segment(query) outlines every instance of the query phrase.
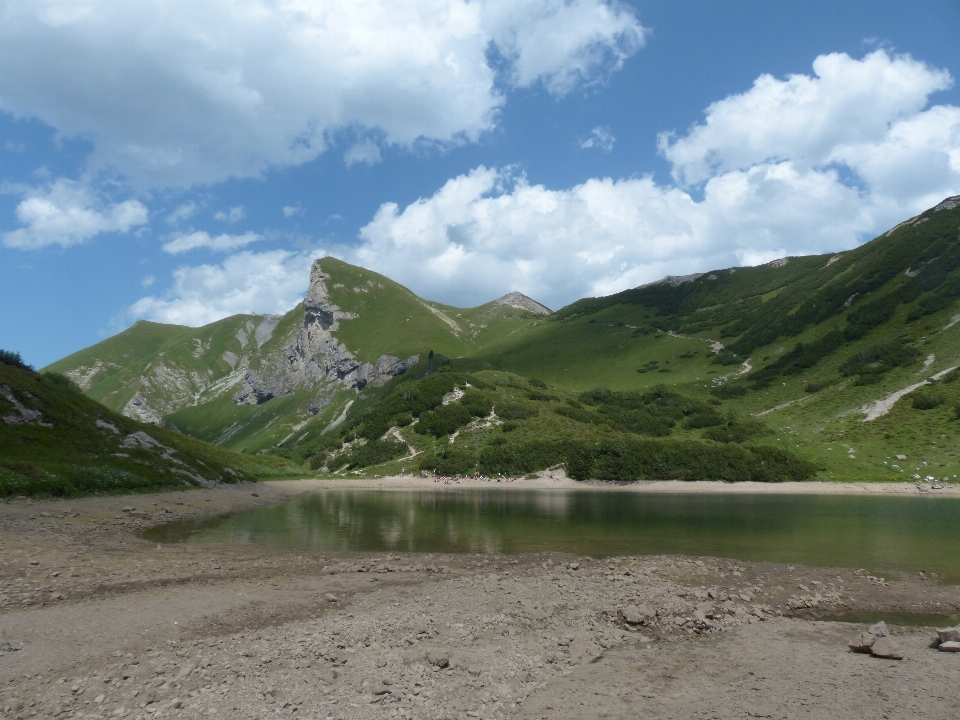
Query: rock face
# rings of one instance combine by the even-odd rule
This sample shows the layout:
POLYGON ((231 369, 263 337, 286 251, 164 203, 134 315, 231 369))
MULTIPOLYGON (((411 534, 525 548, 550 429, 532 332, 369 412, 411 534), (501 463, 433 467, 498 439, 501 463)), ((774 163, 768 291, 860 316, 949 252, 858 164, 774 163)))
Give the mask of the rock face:
POLYGON ((552 312, 550 309, 525 295, 515 291, 506 294, 494 301, 495 305, 505 305, 540 315, 548 315, 552 312))
POLYGON ((420 360, 417 354, 403 360, 389 355, 382 355, 375 364, 358 361, 347 348, 331 334, 337 330, 341 319, 353 319, 354 315, 343 312, 330 301, 324 280, 328 278, 318 263, 314 263, 311 272, 309 291, 303 305, 304 317, 302 324, 290 341, 275 354, 263 359, 258 368, 247 371, 240 389, 233 398, 236 404, 258 405, 273 397, 289 395, 302 388, 321 389, 338 384, 360 390, 367 385, 380 386, 396 375, 402 374, 420 360))

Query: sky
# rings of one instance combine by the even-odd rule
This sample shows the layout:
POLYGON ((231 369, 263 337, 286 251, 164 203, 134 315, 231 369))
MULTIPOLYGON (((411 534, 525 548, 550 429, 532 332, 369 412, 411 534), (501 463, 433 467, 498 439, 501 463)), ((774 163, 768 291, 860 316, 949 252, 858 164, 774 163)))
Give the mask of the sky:
POLYGON ((469 308, 516 289, 555 309, 583 297, 609 294, 664 277, 853 248, 960 190, 960 3, 949 1, 493 0, 178 0, 0 0, 0 345, 39 367, 119 332, 139 319, 198 326, 238 313, 283 313, 304 298, 312 259, 329 255, 380 272, 428 299, 469 308))

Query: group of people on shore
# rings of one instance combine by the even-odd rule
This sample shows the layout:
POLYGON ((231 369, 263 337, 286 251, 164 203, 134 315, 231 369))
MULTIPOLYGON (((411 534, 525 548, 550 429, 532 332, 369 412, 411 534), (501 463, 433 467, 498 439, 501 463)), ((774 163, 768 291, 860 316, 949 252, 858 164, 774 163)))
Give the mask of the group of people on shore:
MULTIPOLYGON (((420 477, 424 479, 431 477, 435 483, 447 485, 456 484, 460 484, 471 481, 493 483, 511 483, 516 481, 516 477, 499 475, 495 477, 491 477, 477 472, 472 475, 465 475, 443 476, 435 469, 432 474, 429 470, 421 470, 420 477)), ((399 475, 404 476, 407 474, 404 467, 399 475)))

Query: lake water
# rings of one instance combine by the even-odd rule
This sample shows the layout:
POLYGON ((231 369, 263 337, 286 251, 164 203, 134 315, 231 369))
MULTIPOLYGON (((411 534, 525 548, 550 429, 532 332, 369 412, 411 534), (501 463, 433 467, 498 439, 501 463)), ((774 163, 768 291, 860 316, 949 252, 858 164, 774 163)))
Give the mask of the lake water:
POLYGON ((292 549, 459 553, 516 553, 553 551, 595 556, 658 554, 706 555, 752 561, 769 561, 831 567, 863 568, 886 575, 937 573, 942 581, 960 583, 960 498, 835 495, 707 494, 651 494, 611 491, 537 491, 452 488, 423 491, 329 490, 295 498, 283 504, 210 520, 176 522, 152 529, 144 536, 155 542, 253 543, 292 549))

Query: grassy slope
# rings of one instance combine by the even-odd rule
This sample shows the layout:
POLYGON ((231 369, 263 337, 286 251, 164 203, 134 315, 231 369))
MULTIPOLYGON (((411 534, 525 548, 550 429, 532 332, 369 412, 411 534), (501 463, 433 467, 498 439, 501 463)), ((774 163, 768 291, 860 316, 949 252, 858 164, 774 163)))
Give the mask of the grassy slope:
MULTIPOLYGON (((243 456, 171 431, 143 424, 117 414, 77 390, 58 376, 32 373, 0 363, 0 387, 29 409, 42 412, 40 421, 46 424, 0 422, 0 495, 21 494, 73 495, 88 492, 116 492, 145 491, 196 482, 178 470, 186 470, 207 480, 231 481, 283 475, 292 465, 278 458, 243 456), (174 452, 167 458, 165 449, 122 446, 122 442, 129 434, 143 432, 174 452), (113 425, 117 431, 95 425, 98 420, 113 425)), ((0 395, 0 416, 9 417, 18 414, 13 404, 0 395)))
POLYGON ((739 412, 759 415, 779 432, 770 441, 784 444, 825 466, 822 479, 904 479, 914 474, 953 478, 960 473, 955 447, 960 424, 954 420, 953 406, 960 401, 960 383, 941 384, 934 389, 946 402, 933 410, 914 409, 910 398, 900 400, 889 414, 867 423, 858 408, 960 363, 960 324, 947 327, 960 308, 960 302, 945 293, 960 262, 960 209, 920 215, 925 222, 903 227, 845 254, 791 259, 786 265, 718 271, 676 288, 665 285, 636 289, 605 298, 583 300, 559 311, 551 320, 520 339, 488 346, 457 366, 465 368, 496 367, 536 377, 572 390, 602 385, 615 389, 645 389, 659 382, 691 395, 705 396, 716 379, 725 376, 747 388, 747 394, 728 403, 739 412), (857 386, 837 370, 849 356, 885 341, 915 346, 924 361, 883 374, 878 385, 857 386), (837 328, 846 334, 837 348, 824 352, 810 368, 776 376, 771 383, 751 383, 759 370, 789 353, 798 342, 815 343, 837 328), (708 341, 722 339, 755 369, 739 378, 742 366, 712 364, 708 341), (893 314, 860 334, 862 320, 889 299, 893 314), (909 315, 938 293, 946 296, 941 309, 914 320, 909 315), (672 330, 686 340, 663 333, 635 334, 629 325, 672 330), (672 372, 636 372, 653 360, 672 372), (825 388, 811 394, 804 389, 812 383, 826 383, 825 388), (896 463, 905 473, 890 469, 896 463))

